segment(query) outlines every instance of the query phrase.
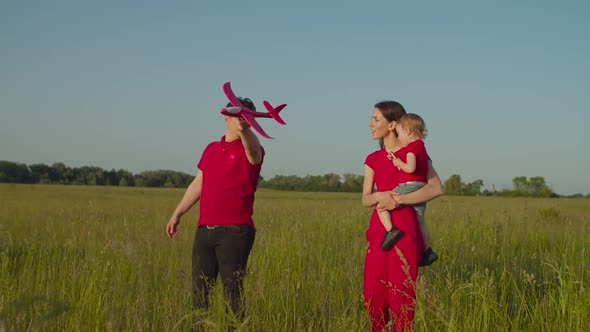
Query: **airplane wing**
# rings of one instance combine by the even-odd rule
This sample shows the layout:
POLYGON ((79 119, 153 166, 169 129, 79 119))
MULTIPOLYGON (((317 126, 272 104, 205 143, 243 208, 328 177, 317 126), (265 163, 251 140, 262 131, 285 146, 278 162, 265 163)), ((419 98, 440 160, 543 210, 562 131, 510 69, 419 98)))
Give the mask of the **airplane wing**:
POLYGON ((223 89, 224 93, 232 105, 236 107, 243 107, 243 106, 237 97, 236 97, 231 88, 230 82, 226 82, 223 86, 223 89))
POLYGON ((273 139, 268 134, 267 135, 261 126, 260 126, 253 116, 252 116, 246 112, 241 112, 241 115, 248 124, 254 129, 262 136, 269 139, 273 139))

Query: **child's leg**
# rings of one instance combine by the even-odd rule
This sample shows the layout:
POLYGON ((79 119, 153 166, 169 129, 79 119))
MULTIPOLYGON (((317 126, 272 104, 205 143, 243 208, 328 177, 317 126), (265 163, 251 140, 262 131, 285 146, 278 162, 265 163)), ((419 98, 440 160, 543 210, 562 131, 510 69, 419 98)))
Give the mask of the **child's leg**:
POLYGON ((382 211, 377 213, 378 214, 383 225, 386 230, 380 247, 381 249, 386 251, 391 249, 404 233, 393 226, 390 211, 382 211))
POLYGON ((386 210, 384 211, 378 211, 378 213, 380 220, 386 231, 390 231, 391 230, 393 226, 392 224, 391 215, 390 211, 386 210))
POLYGON ((426 226, 424 215, 417 213, 417 217, 419 224, 419 228, 422 235, 424 246, 424 250, 428 249, 431 245, 431 240, 428 227, 426 226))
POLYGON ((380 247, 381 249, 386 251, 391 249, 399 239, 403 236, 404 232, 401 231, 394 227, 392 222, 391 213, 390 211, 377 211, 381 222, 386 230, 380 247))
POLYGON ((423 238, 424 248, 424 252, 421 260, 418 265, 422 267, 430 265, 435 262, 438 258, 437 252, 436 254, 431 247, 431 240, 428 227, 425 222, 424 214, 425 210, 425 207, 416 207, 415 205, 416 214, 419 224, 419 228, 423 238))

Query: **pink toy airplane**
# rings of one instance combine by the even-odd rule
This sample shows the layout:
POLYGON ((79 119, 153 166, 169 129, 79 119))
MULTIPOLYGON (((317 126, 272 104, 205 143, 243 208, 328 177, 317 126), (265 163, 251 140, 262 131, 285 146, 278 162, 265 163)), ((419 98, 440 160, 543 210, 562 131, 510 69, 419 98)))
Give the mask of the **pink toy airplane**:
POLYGON ((228 116, 239 117, 241 116, 245 121, 261 135, 266 138, 272 139, 262 128, 255 119, 256 117, 272 118, 281 125, 287 125, 279 115, 279 113, 287 104, 281 104, 274 109, 268 101, 264 100, 262 105, 267 109, 267 113, 251 110, 242 105, 231 89, 230 82, 226 82, 223 86, 224 93, 233 106, 231 107, 221 108, 220 113, 228 116))

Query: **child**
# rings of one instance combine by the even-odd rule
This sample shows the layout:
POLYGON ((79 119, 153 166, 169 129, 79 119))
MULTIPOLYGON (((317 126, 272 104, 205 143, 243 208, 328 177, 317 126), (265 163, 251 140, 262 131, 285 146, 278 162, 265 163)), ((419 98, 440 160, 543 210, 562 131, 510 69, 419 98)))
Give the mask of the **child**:
MULTIPOLYGON (((425 124, 422 118, 415 114, 408 113, 401 118, 396 125, 396 131, 400 142, 404 147, 400 149, 395 153, 390 152, 389 157, 395 166, 400 170, 399 178, 399 185, 392 191, 402 194, 412 192, 417 190, 424 186, 427 180, 427 176, 429 157, 427 153, 422 139, 426 137, 426 129, 425 124)), ((426 266, 431 264, 438 259, 437 254, 430 247, 431 243, 429 232, 424 220, 424 216, 426 203, 413 205, 419 222, 419 227, 423 237, 426 250, 419 265, 426 266)), ((381 221, 386 230, 381 246, 381 250, 390 250, 404 233, 394 227, 391 220, 391 213, 388 211, 380 211, 379 216, 381 221)))

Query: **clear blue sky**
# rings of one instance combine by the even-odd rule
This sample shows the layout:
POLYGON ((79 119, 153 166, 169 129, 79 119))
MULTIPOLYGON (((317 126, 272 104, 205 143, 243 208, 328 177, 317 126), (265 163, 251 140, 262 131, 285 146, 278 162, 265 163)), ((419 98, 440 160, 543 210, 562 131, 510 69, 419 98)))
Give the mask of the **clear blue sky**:
POLYGON ((590 112, 588 106, 590 87, 590 4, 586 1, 439 1, 412 3, 405 1, 111 1, 4 1, 0 2, 0 159, 28 163, 64 162, 69 166, 95 165, 107 169, 126 169, 136 173, 144 170, 169 169, 195 174, 195 165, 206 144, 221 137, 225 128, 219 110, 226 102, 220 86, 229 80, 238 95, 251 97, 260 107, 263 99, 289 104, 282 114, 287 127, 263 118, 260 122, 274 140, 261 139, 267 151, 262 176, 338 173, 362 174, 365 155, 377 149, 377 142, 371 140, 368 124, 374 103, 388 98, 401 102, 408 111, 424 116, 430 133, 425 142, 442 180, 459 173, 465 183, 482 178, 486 188, 510 188, 514 176, 543 176, 556 193, 590 193, 590 112))

